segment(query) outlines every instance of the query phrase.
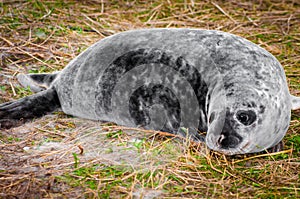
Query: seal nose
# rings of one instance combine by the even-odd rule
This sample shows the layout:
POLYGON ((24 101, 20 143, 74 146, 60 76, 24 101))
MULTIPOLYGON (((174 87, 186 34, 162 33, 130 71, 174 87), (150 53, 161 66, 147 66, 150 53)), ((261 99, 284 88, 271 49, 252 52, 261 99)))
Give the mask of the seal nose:
POLYGON ((242 138, 239 136, 235 135, 231 135, 227 133, 221 133, 220 138, 219 136, 218 142, 217 140, 219 146, 224 149, 235 148, 242 142, 242 138))

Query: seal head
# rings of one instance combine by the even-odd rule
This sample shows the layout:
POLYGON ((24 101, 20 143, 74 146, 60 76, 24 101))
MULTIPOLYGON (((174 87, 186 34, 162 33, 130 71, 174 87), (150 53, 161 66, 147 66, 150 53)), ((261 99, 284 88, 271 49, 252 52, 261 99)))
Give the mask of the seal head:
POLYGON ((212 94, 208 116, 208 130, 206 138, 206 142, 209 148, 231 155, 236 154, 252 153, 262 151, 272 147, 280 142, 288 130, 290 120, 292 103, 283 69, 274 56, 258 46, 244 39, 231 38, 223 42, 223 46, 218 46, 213 57, 216 64, 222 77, 222 85, 215 92, 219 95, 212 94))

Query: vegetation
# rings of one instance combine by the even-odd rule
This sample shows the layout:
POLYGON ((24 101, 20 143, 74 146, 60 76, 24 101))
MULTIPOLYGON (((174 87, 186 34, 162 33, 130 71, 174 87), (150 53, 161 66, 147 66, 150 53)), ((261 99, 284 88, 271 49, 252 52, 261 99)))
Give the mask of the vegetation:
MULTIPOLYGON (((209 150, 203 145, 197 145, 186 140, 162 133, 122 127, 74 118, 57 112, 19 127, 0 131, 0 198, 156 198, 300 198, 300 112, 294 110, 288 134, 284 139, 285 151, 272 154, 267 153, 235 156, 226 156, 209 150)), ((300 3, 292 0, 255 0, 251 1, 241 0, 216 1, 176 0, 134 0, 109 1, 105 0, 77 1, 65 0, 2 0, 0 4, 0 103, 26 96, 31 94, 30 89, 21 87, 14 78, 17 73, 33 73, 50 72, 64 68, 70 60, 96 41, 112 34, 131 29, 161 27, 186 27, 221 30, 243 36, 266 49, 276 56, 285 69, 291 93, 300 95, 300 3)))

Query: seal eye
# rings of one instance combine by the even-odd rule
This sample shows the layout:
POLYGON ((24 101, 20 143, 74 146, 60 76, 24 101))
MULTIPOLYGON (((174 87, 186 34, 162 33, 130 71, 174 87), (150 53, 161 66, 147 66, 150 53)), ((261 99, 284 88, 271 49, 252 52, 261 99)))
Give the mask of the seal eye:
POLYGON ((237 119, 243 124, 247 126, 252 124, 256 119, 256 115, 254 111, 250 110, 246 111, 238 111, 236 115, 237 119))

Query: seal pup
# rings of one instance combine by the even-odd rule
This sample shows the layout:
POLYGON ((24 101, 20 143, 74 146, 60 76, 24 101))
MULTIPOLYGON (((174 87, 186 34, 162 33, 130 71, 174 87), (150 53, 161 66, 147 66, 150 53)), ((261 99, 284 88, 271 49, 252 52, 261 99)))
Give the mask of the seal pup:
POLYGON ((0 105, 0 123, 3 128, 12 126, 19 122, 44 115, 61 107, 66 114, 94 120, 108 121, 127 126, 140 126, 146 129, 160 130, 178 134, 189 135, 193 140, 205 141, 209 148, 229 155, 259 152, 272 147, 276 148, 288 130, 291 113, 291 108, 296 109, 300 108, 300 98, 290 95, 283 68, 273 55, 251 42, 238 36, 223 32, 211 30, 187 29, 143 29, 119 33, 101 40, 87 49, 69 63, 62 71, 52 74, 19 74, 18 79, 22 85, 27 86, 39 93, 12 102, 8 102, 0 105), (200 136, 199 132, 207 132, 206 137, 200 136), (189 131, 183 131, 183 126, 189 131))

